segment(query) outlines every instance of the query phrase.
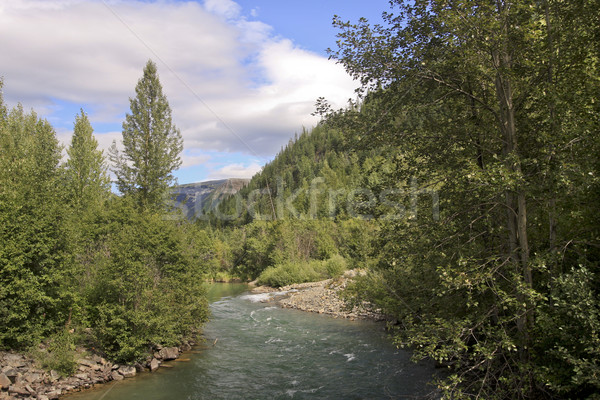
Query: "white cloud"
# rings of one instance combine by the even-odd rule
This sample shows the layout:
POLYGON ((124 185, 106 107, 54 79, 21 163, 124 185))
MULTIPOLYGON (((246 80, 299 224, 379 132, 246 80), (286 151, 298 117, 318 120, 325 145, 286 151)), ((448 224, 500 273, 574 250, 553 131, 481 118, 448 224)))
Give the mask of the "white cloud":
POLYGON ((210 12, 228 18, 232 18, 239 17, 241 10, 240 5, 230 0, 205 0, 204 3, 205 8, 210 12))
POLYGON ((217 179, 234 178, 239 178, 250 179, 254 175, 261 170, 261 166, 257 163, 253 163, 247 166, 243 165, 244 164, 235 163, 223 167, 219 169, 212 171, 207 178, 217 180, 217 179))
MULTIPOLYGON (((241 7, 231 0, 207 0, 203 3, 162 1, 151 2, 131 0, 105 2, 93 0, 4 0, 0 11, 0 72, 4 79, 4 97, 11 105, 19 101, 53 122, 58 118, 69 118, 62 125, 66 131, 72 126, 74 115, 62 116, 57 114, 55 104, 60 101, 81 105, 89 115, 92 124, 115 123, 106 133, 95 126, 98 139, 104 149, 115 138, 124 113, 129 111, 129 101, 146 60, 152 59, 157 63, 163 88, 173 110, 173 119, 182 132, 187 153, 182 157, 186 166, 203 162, 193 151, 235 151, 261 157, 272 155, 304 126, 309 128, 318 121, 310 115, 317 97, 325 96, 337 107, 343 107, 356 86, 340 66, 322 56, 298 48, 289 40, 274 36, 272 27, 258 21, 249 21, 243 17, 241 7)), ((252 171, 253 166, 234 165, 224 172, 252 171)))

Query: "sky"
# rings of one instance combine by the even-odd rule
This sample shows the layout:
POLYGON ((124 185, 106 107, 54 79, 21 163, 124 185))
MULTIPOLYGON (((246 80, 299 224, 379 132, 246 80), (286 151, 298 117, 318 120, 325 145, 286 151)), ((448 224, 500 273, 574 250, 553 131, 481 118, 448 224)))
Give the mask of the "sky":
POLYGON ((152 59, 157 65, 161 83, 172 110, 173 120, 184 138, 183 165, 175 174, 180 184, 233 177, 250 178, 297 134, 316 125, 318 118, 312 115, 317 97, 324 97, 337 109, 347 104, 358 84, 349 77, 340 64, 328 59, 326 48, 336 49, 336 29, 332 25, 333 15, 355 22, 363 16, 373 23, 381 23, 381 13, 390 10, 388 0, 201 0, 195 1, 153 0, 0 0, 0 78, 4 80, 3 96, 9 107, 20 103, 51 123, 64 147, 70 143, 75 117, 82 109, 88 114, 100 147, 106 151, 114 139, 120 144, 122 123, 129 112, 129 98, 135 96, 135 87, 148 60, 152 59))

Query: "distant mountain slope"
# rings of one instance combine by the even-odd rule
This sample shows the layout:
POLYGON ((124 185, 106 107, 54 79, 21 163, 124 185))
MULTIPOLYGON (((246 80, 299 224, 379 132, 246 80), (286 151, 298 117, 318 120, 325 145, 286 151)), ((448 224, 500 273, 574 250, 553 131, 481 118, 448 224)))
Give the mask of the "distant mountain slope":
POLYGON ((208 181, 179 185, 173 188, 175 207, 182 209, 185 216, 190 219, 198 218, 200 215, 204 215, 209 209, 220 201, 225 197, 236 193, 250 182, 250 179, 231 178, 225 179, 208 181))

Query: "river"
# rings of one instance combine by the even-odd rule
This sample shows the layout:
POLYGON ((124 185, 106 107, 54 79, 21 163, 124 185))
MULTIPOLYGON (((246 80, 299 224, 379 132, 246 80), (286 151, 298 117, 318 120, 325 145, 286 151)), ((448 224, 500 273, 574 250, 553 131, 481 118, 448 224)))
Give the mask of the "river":
POLYGON ((368 321, 349 321, 306 312, 279 308, 271 304, 258 301, 262 296, 247 293, 247 286, 240 284, 213 284, 209 289, 212 317, 204 328, 205 344, 181 356, 180 360, 167 363, 173 368, 161 368, 153 373, 144 373, 125 381, 107 383, 98 388, 66 396, 64 400, 120 400, 279 399, 381 399, 414 398, 428 393, 432 388, 426 384, 434 372, 431 364, 413 364, 409 352, 395 348, 391 343, 381 324, 368 321))

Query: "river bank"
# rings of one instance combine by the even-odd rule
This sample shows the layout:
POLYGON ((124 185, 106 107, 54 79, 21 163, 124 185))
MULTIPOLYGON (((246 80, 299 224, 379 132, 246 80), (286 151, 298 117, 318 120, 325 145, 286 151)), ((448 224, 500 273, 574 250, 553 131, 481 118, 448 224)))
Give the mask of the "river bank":
MULTIPOLYGON (((68 393, 76 392, 109 382, 133 377, 142 372, 154 371, 161 367, 169 367, 168 361, 178 359, 183 352, 190 350, 195 343, 190 340, 179 347, 159 347, 150 355, 143 364, 123 365, 113 363, 103 358, 80 349, 76 357, 77 367, 76 373, 67 377, 62 377, 55 371, 46 371, 39 367, 33 358, 26 355, 10 352, 0 352, 0 400, 12 400, 27 399, 50 400, 57 399, 68 393)), ((349 308, 339 295, 359 272, 349 271, 339 278, 307 283, 295 284, 279 288, 273 288, 261 286, 252 288, 251 293, 264 295, 261 302, 272 302, 280 307, 327 315, 350 320, 362 320, 385 321, 387 317, 367 303, 349 308)))
POLYGON ((190 340, 178 347, 158 347, 148 358, 144 364, 126 365, 113 363, 97 355, 90 354, 83 349, 78 349, 76 358, 77 370, 72 376, 63 377, 55 370, 47 371, 41 368, 35 360, 27 355, 13 352, 0 352, 0 400, 16 400, 23 399, 54 400, 66 394, 79 391, 112 381, 118 381, 136 376, 138 373, 146 371, 152 372, 161 367, 169 367, 165 362, 177 359, 185 351, 189 351, 195 343, 190 340))
POLYGON ((335 279, 328 279, 322 281, 288 285, 280 288, 275 288, 260 286, 253 288, 252 292, 256 294, 271 294, 264 297, 263 302, 273 302, 281 307, 328 315, 337 318, 343 318, 352 320, 359 319, 378 321, 385 321, 389 319, 370 304, 365 302, 351 307, 341 298, 340 294, 360 272, 355 270, 350 270, 340 277, 335 279))

